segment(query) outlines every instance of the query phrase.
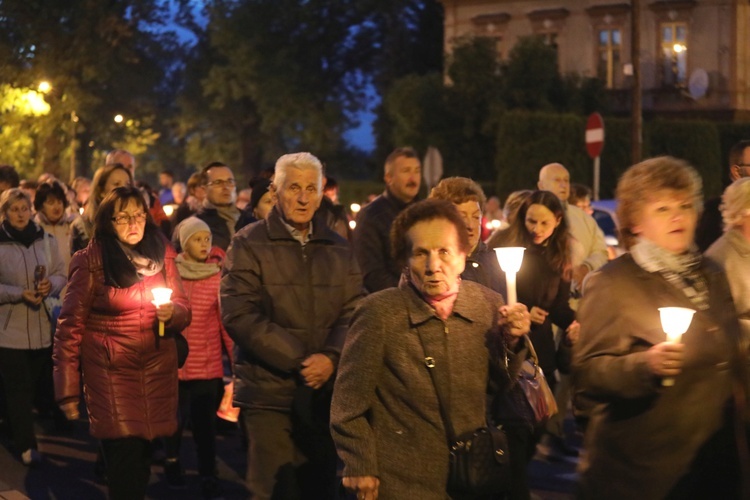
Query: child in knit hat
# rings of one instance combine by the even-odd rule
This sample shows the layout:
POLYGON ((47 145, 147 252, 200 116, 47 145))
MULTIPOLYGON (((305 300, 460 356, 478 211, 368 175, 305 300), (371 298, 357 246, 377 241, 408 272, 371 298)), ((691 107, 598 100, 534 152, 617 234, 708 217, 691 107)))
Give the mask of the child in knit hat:
POLYGON ((221 489, 216 477, 215 450, 215 421, 216 411, 222 396, 223 380, 222 347, 231 359, 233 344, 222 324, 219 301, 220 274, 225 254, 219 247, 212 247, 212 235, 207 224, 195 216, 184 220, 179 227, 179 240, 183 251, 175 260, 184 288, 192 309, 192 323, 182 334, 188 342, 189 352, 186 362, 179 370, 179 398, 180 416, 178 433, 167 439, 165 469, 168 485, 173 488, 184 488, 186 484, 179 458, 181 437, 186 421, 190 418, 197 451, 203 498, 213 498, 221 496, 221 489))

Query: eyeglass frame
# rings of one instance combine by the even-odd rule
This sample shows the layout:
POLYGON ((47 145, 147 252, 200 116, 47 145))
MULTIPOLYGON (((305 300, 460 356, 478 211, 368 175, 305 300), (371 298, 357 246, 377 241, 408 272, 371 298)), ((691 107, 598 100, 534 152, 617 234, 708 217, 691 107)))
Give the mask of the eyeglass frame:
POLYGON ((130 225, 134 222, 138 224, 141 223, 145 223, 148 219, 148 213, 139 213, 141 214, 128 215, 126 214, 113 217, 110 219, 118 225, 123 226, 130 225), (118 219, 122 219, 119 222, 118 219))
POLYGON ((225 187, 223 186, 231 187, 235 187, 237 183, 235 179, 217 179, 217 180, 206 182, 205 186, 212 187, 225 187))

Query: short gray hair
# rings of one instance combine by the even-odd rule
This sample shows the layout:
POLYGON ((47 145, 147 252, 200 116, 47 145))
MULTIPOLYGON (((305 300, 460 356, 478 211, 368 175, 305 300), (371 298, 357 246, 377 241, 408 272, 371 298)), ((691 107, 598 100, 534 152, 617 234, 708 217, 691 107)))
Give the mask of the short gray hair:
POLYGON ((4 191, 0 197, 0 219, 5 220, 6 218, 6 214, 11 205, 20 200, 25 200, 30 210, 32 205, 30 197, 26 192, 19 188, 11 188, 4 191))
POLYGON ((313 170, 317 172, 318 176, 318 191, 322 191, 322 186, 323 168, 322 164, 318 158, 308 152, 300 152, 302 153, 287 154, 280 157, 275 164, 275 173, 273 183, 277 191, 284 185, 285 179, 289 168, 295 168, 301 170, 313 170))
POLYGON ((726 188, 722 196, 721 211, 724 224, 724 230, 727 231, 740 224, 743 217, 747 215, 750 211, 750 177, 744 177, 735 181, 726 188))

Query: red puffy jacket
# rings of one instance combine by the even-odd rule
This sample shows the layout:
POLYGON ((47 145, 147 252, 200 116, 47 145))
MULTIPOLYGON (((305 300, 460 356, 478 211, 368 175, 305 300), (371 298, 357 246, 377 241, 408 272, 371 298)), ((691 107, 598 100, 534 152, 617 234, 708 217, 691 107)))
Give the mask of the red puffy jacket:
POLYGON ((172 435, 177 429, 178 394, 177 357, 174 335, 190 323, 190 311, 174 261, 176 254, 173 248, 167 243, 164 272, 148 277, 128 288, 117 288, 105 285, 100 243, 93 241, 85 249, 75 254, 70 265, 68 286, 57 328, 53 352, 55 392, 58 404, 76 402, 80 396, 80 365, 84 383, 84 391, 89 414, 91 435, 100 439, 112 439, 133 436, 150 440, 160 436, 172 435), (174 316, 165 326, 165 336, 160 338, 151 289, 164 286, 173 289, 174 316))
POLYGON ((224 251, 218 247, 212 247, 206 262, 218 266, 218 272, 209 278, 197 280, 192 280, 185 276, 182 276, 184 290, 189 301, 192 313, 192 320, 190 326, 182 332, 189 344, 189 352, 186 362, 179 371, 179 380, 206 380, 223 377, 222 352, 222 346, 226 349, 231 363, 232 357, 233 342, 222 325, 219 298, 219 292, 221 275, 220 270, 225 257, 224 251))

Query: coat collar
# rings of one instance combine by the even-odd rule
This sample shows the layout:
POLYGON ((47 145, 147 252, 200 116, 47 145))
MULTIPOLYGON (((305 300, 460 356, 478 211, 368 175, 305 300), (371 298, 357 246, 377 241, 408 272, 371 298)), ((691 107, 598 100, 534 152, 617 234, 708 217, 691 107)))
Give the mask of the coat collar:
MULTIPOLYGON (((286 240, 297 241, 290 233, 283 221, 279 209, 275 206, 268 215, 265 220, 270 240, 286 240)), ((308 241, 333 242, 334 238, 323 220, 316 214, 313 220, 313 230, 308 241)))
MULTIPOLYGON (((440 320, 433 308, 423 299, 419 293, 410 282, 402 277, 398 288, 407 296, 407 306, 410 323, 413 327, 424 323, 433 318, 440 320)), ((483 300, 475 294, 472 288, 473 284, 462 283, 459 287, 459 292, 455 302, 451 316, 458 316, 470 322, 477 321, 479 312, 476 304, 483 303, 483 300)))

